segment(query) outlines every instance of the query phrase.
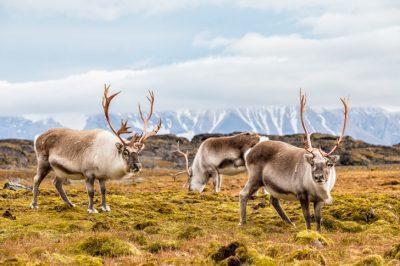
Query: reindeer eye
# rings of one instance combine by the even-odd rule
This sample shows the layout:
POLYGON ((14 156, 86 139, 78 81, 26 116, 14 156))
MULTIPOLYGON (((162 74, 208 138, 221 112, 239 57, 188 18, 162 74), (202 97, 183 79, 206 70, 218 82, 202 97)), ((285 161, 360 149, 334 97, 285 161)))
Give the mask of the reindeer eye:
POLYGON ((129 156, 129 152, 126 150, 124 150, 123 153, 123 155, 128 156, 129 156))
POLYGON ((327 162, 327 166, 329 167, 333 167, 335 165, 331 162, 327 162))

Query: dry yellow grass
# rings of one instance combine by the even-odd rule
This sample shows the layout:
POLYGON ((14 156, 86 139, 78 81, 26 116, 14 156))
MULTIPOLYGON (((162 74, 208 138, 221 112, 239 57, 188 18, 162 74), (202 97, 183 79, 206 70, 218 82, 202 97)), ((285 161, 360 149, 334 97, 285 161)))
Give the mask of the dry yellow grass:
MULTIPOLYGON (((42 184, 38 211, 28 209, 31 198, 31 192, 0 190, 0 215, 9 209, 16 220, 0 217, 0 262, 20 264, 90 264, 94 265, 135 264, 214 264, 224 245, 237 242, 238 248, 233 257, 219 262, 223 264, 241 261, 250 264, 266 265, 304 263, 309 264, 327 264, 331 265, 350 264, 365 260, 364 264, 372 263, 388 262, 394 258, 384 256, 394 245, 400 243, 400 169, 396 167, 377 167, 372 169, 362 168, 340 168, 334 194, 335 204, 324 209, 325 220, 322 235, 306 231, 299 204, 295 202, 284 203, 283 207, 299 227, 292 228, 283 223, 269 204, 265 208, 261 203, 266 200, 262 195, 249 202, 248 224, 243 227, 238 227, 238 193, 246 181, 245 174, 224 178, 222 192, 216 196, 210 188, 203 194, 188 193, 184 187, 185 181, 183 175, 174 182, 168 170, 143 171, 136 179, 143 182, 109 182, 108 187, 108 200, 113 212, 90 215, 86 213, 87 199, 83 182, 76 182, 64 187, 77 208, 66 208, 52 186, 50 176, 42 184), (315 247, 316 238, 327 244, 320 247, 315 247)), ((4 171, 0 172, 0 180, 2 184, 9 178, 20 178, 28 185, 31 181, 34 171, 4 171)))

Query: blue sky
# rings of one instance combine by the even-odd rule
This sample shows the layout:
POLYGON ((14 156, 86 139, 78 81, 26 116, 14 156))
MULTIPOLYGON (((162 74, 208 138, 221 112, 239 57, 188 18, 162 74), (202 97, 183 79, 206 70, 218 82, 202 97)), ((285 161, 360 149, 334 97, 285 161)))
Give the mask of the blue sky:
POLYGON ((212 0, 145 0, 130 1, 36 0, 1 0, 0 8, 0 96, 9 100, 0 105, 0 115, 46 115, 56 113, 95 113, 100 111, 98 107, 103 83, 111 83, 113 88, 124 92, 117 111, 129 111, 133 103, 143 98, 148 87, 154 89, 159 100, 159 109, 194 108, 217 108, 241 106, 283 104, 296 104, 299 86, 306 88, 315 106, 338 106, 337 97, 351 94, 355 106, 378 106, 397 111, 400 94, 398 70, 400 66, 400 4, 396 1, 379 0, 353 1, 322 1, 212 0))

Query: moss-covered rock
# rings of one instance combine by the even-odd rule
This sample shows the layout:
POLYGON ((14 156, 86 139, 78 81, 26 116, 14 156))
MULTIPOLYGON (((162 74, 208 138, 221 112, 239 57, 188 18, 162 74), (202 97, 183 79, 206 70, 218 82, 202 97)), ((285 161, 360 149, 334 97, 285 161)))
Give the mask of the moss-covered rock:
POLYGON ((98 257, 94 257, 85 255, 78 255, 73 258, 73 265, 92 266, 99 266, 103 265, 103 261, 102 259, 98 257))
POLYGON ((140 254, 139 250, 129 243, 115 237, 109 236, 93 236, 88 238, 82 242, 78 245, 78 249, 92 256, 96 256, 115 257, 129 255, 136 255, 140 254))
POLYGON ((191 225, 186 227, 185 227, 182 232, 179 233, 178 238, 181 239, 185 239, 187 240, 195 238, 203 235, 204 233, 202 228, 198 226, 191 225))
POLYGON ((147 220, 149 221, 140 222, 134 225, 134 228, 137 230, 143 230, 148 227, 150 226, 154 226, 158 224, 156 222, 152 220, 147 220))
POLYGON ((320 243, 325 246, 329 245, 329 244, 333 241, 329 240, 317 232, 315 231, 308 230, 304 230, 297 233, 294 238, 297 243, 302 244, 310 244, 314 245, 318 243, 320 243))
POLYGON ((384 256, 386 257, 384 258, 392 259, 396 259, 400 260, 400 243, 393 245, 391 249, 386 252, 385 252, 384 256))
POLYGON ((154 242, 148 245, 147 250, 152 253, 157 253, 161 251, 172 250, 180 249, 179 248, 179 244, 175 241, 165 241, 161 242, 154 242))
POLYGON ((217 251, 212 253, 210 256, 213 261, 218 262, 219 262, 228 258, 236 255, 236 250, 241 246, 243 246, 244 245, 236 241, 225 246, 221 246, 217 251))
POLYGON ((307 248, 305 249, 296 250, 287 257, 287 261, 290 262, 304 261, 317 263, 319 265, 326 265, 327 263, 325 258, 319 251, 314 249, 307 248))
POLYGON ((380 266, 384 265, 384 261, 382 257, 379 255, 370 255, 362 259, 355 264, 355 266, 380 266))

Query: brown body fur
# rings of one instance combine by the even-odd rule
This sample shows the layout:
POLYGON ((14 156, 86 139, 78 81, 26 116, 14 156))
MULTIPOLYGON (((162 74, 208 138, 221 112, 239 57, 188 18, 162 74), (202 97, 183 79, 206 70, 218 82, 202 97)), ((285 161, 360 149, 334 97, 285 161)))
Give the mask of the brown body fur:
POLYGON ((197 152, 193 163, 189 185, 189 189, 202 191, 202 190, 209 179, 213 179, 216 193, 220 191, 221 183, 221 179, 220 175, 223 174, 230 175, 245 171, 245 167, 244 154, 259 142, 260 136, 254 133, 242 133, 232 136, 226 137, 210 138, 202 143, 197 152))

